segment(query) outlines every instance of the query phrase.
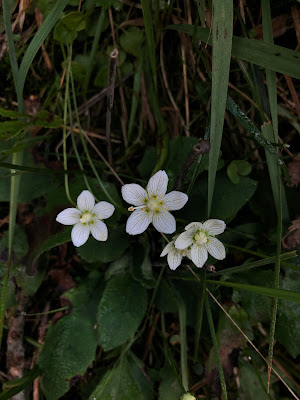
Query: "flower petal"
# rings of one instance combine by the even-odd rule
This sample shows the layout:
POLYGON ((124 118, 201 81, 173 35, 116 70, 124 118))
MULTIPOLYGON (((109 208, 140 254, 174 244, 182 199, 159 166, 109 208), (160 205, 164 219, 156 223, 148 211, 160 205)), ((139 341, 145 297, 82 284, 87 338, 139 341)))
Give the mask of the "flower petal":
POLYGON ((210 219, 203 223, 203 229, 210 235, 217 235, 223 233, 226 227, 226 225, 224 221, 217 219, 210 219))
POLYGON ((217 239, 213 237, 210 237, 208 243, 207 242, 205 246, 206 246, 207 250, 214 258, 218 260, 222 260, 226 257, 226 253, 224 245, 217 239))
POLYGON ((208 257, 208 254, 206 248, 202 245, 198 245, 196 244, 192 246, 191 251, 191 259, 195 265, 199 268, 202 268, 206 261, 208 257))
POLYGON ((175 247, 182 250, 185 249, 191 245, 192 245, 193 241, 192 237, 194 232, 188 231, 181 233, 178 237, 175 242, 175 247))
POLYGON ((172 240, 171 242, 167 244, 160 255, 160 257, 163 257, 173 250, 174 250, 174 243, 172 240))
POLYGON ((175 270, 181 263, 182 259, 182 256, 178 251, 174 250, 169 253, 167 258, 168 264, 171 270, 175 270))
POLYGON ((188 196, 186 194, 179 191, 172 191, 163 197, 162 201, 163 205, 166 209, 171 211, 175 210, 179 210, 184 207, 184 206, 188 200, 188 196))
POLYGON ((176 231, 176 222, 174 217, 167 211, 162 211, 155 214, 153 216, 153 220, 152 222, 154 226, 158 231, 166 234, 170 234, 176 231))
POLYGON ((150 196, 154 196, 163 197, 165 194, 167 190, 168 182, 168 177, 165 171, 161 170, 160 170, 151 177, 148 183, 147 187, 147 191, 149 195, 150 196))
POLYGON ((202 230, 203 228, 203 224, 199 222, 193 222, 189 224, 185 227, 185 230, 190 231, 202 230))
POLYGON ((92 212, 93 209, 95 204, 95 199, 93 195, 87 190, 85 190, 78 196, 77 201, 77 205, 78 209, 82 212, 92 212))
POLYGON ((110 217, 111 217, 115 210, 115 207, 110 203, 105 201, 101 201, 94 206, 93 212, 98 218, 102 219, 106 219, 110 217))
POLYGON ((89 236, 90 230, 89 226, 81 223, 77 223, 73 228, 71 234, 72 241, 74 245, 74 246, 79 247, 85 243, 87 241, 89 236))
POLYGON ((128 218, 126 226, 126 232, 131 235, 134 235, 139 234, 145 231, 149 225, 152 220, 153 212, 147 213, 144 208, 137 210, 133 211, 129 218, 128 218))
POLYGON ((67 208, 59 213, 56 218, 56 221, 64 225, 73 225, 79 222, 80 217, 81 213, 78 209, 74 208, 67 208))
POLYGON ((107 227, 105 223, 99 220, 96 220, 95 222, 94 220, 90 227, 92 236, 97 240, 100 241, 106 241, 108 237, 108 231, 107 227))
POLYGON ((121 190, 123 199, 128 203, 132 205, 138 206, 143 204, 144 199, 147 199, 148 197, 146 190, 139 185, 137 184, 127 184, 123 186, 121 190))

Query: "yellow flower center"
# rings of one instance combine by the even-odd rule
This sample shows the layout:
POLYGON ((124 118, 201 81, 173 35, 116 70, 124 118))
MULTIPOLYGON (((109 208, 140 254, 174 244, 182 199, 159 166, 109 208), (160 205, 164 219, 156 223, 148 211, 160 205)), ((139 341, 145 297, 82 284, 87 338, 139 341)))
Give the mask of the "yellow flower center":
POLYGON ((196 243, 201 244, 201 245, 204 244, 208 242, 208 239, 207 234, 201 231, 199 233, 198 231, 194 237, 194 241, 195 239, 196 243))
POLYGON ((81 219, 80 217, 80 222, 84 224, 87 223, 89 223, 92 219, 92 215, 88 213, 84 213, 86 214, 82 214, 81 219))
POLYGON ((152 211, 160 211, 160 210, 162 206, 162 202, 161 200, 156 197, 158 196, 152 196, 147 203, 147 208, 148 208, 152 211))

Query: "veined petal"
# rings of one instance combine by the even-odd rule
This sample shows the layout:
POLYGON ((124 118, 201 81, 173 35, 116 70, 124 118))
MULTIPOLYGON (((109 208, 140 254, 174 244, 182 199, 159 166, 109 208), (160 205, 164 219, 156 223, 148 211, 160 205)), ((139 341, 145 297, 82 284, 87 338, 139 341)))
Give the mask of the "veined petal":
POLYGON ((102 202, 97 203, 94 208, 93 210, 93 214, 95 214, 98 218, 102 219, 106 219, 110 217, 111 217, 115 210, 115 208, 111 203, 104 201, 100 201, 102 202))
POLYGON ((94 207, 95 203, 95 199, 93 195, 87 190, 85 190, 78 196, 77 201, 77 205, 78 209, 82 212, 89 212, 91 213, 94 207))
POLYGON ((167 210, 171 211, 175 210, 179 210, 184 207, 184 206, 188 200, 188 196, 186 194, 179 191, 172 191, 164 196, 162 200, 163 205, 167 210))
POLYGON ((175 270, 181 263, 182 259, 182 256, 178 251, 174 250, 170 252, 169 253, 167 258, 168 264, 171 270, 175 270))
POLYGON ((210 235, 217 235, 223 233, 226 227, 226 225, 224 221, 217 219, 209 219, 203 223, 203 229, 210 235))
POLYGON ((94 238, 99 241, 106 241, 108 237, 108 231, 107 227, 105 223, 99 220, 93 221, 90 226, 91 233, 94 238))
POLYGON ((172 240, 171 242, 167 244, 160 255, 160 257, 163 257, 173 250, 174 250, 174 243, 172 240))
POLYGON ((175 247, 178 249, 182 250, 187 248, 188 247, 193 244, 193 238, 192 240, 193 232, 191 231, 188 231, 181 233, 178 237, 175 242, 175 247))
POLYGON ((90 231, 90 229, 88 225, 87 224, 77 223, 73 228, 71 234, 72 241, 74 245, 74 246, 79 247, 85 243, 88 239, 90 231))
POLYGON ((202 245, 200 245, 194 244, 191 249, 191 259, 195 265, 199 268, 202 268, 206 261, 208 257, 208 254, 206 248, 202 245))
POLYGON ((67 208, 59 213, 56 218, 56 221, 64 225, 73 225, 79 222, 80 217, 81 213, 78 209, 74 208, 67 208))
POLYGON ((205 244, 206 247, 208 252, 216 259, 219 260, 223 260, 226 256, 226 252, 223 243, 217 239, 213 237, 210 237, 208 243, 205 244))
POLYGON ((168 182, 168 177, 165 171, 161 170, 160 170, 151 177, 148 183, 147 187, 147 191, 149 195, 150 196, 154 196, 163 197, 165 194, 167 190, 168 182))
POLYGON ((203 224, 199 222, 193 222, 189 224, 185 227, 185 230, 190 231, 202 230, 203 228, 203 224))
POLYGON ((170 234, 176 231, 176 222, 174 217, 167 211, 162 211, 155 214, 153 216, 153 220, 152 222, 154 226, 158 231, 166 234, 170 234))
POLYGON ((131 235, 136 235, 141 233, 145 231, 149 225, 152 220, 153 212, 146 212, 144 208, 133 211, 129 218, 128 218, 126 226, 126 232, 131 235))
POLYGON ((136 184, 132 183, 134 184, 125 184, 122 188, 121 190, 123 199, 128 203, 132 205, 138 206, 142 205, 145 199, 148 199, 148 195, 145 189, 140 186, 140 185, 136 184))

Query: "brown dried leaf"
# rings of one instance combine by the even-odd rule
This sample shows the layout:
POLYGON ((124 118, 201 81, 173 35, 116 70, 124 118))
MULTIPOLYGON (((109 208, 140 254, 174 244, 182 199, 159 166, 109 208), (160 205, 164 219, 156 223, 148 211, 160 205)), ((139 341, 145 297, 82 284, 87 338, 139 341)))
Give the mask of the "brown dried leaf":
POLYGON ((294 220, 293 220, 291 225, 288 229, 288 230, 287 234, 283 237, 282 242, 283 247, 286 249, 291 249, 299 245, 300 245, 300 217, 299 217, 294 220))
POLYGON ((296 187, 297 187, 300 181, 300 152, 298 155, 294 157, 294 158, 288 165, 288 170, 290 177, 290 184, 287 186, 296 187))

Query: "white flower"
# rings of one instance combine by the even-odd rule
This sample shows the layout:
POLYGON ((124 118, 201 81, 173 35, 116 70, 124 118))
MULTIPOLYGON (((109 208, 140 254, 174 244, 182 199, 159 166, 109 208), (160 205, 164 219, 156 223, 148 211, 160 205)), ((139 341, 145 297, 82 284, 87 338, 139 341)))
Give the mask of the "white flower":
POLYGON ((175 248, 182 250, 190 247, 190 257, 193 262, 198 268, 202 268, 208 257, 208 253, 212 255, 215 259, 222 260, 226 257, 225 248, 223 244, 213 236, 223 233, 226 227, 224 221, 216 219, 210 219, 203 223, 197 222, 193 222, 186 226, 184 232, 179 235, 175 242, 175 248))
POLYGON ((99 241, 106 241, 108 236, 108 232, 106 224, 102 220, 110 217, 114 213, 115 207, 111 204, 105 201, 101 201, 95 205, 95 200, 93 195, 88 190, 84 190, 77 198, 77 208, 68 208, 58 214, 56 218, 56 221, 64 225, 74 225, 71 234, 73 244, 77 247, 82 246, 88 239, 90 232, 94 238, 99 241))
POLYGON ((122 197, 127 203, 132 204, 137 207, 129 207, 128 211, 133 211, 132 215, 128 218, 126 226, 126 232, 132 235, 140 234, 145 231, 151 222, 158 231, 163 233, 170 234, 176 231, 176 222, 174 217, 168 211, 180 210, 185 205, 188 200, 188 196, 182 192, 174 191, 166 194, 168 183, 168 177, 165 171, 160 170, 150 178, 146 190, 137 184, 127 184, 122 187, 122 197))
POLYGON ((165 257, 163 256, 168 255, 167 259, 168 263, 169 266, 171 270, 175 270, 181 263, 183 257, 187 257, 190 258, 190 249, 187 248, 182 250, 176 248, 174 243, 178 236, 178 235, 173 237, 171 241, 167 244, 160 255, 160 257, 165 257))

